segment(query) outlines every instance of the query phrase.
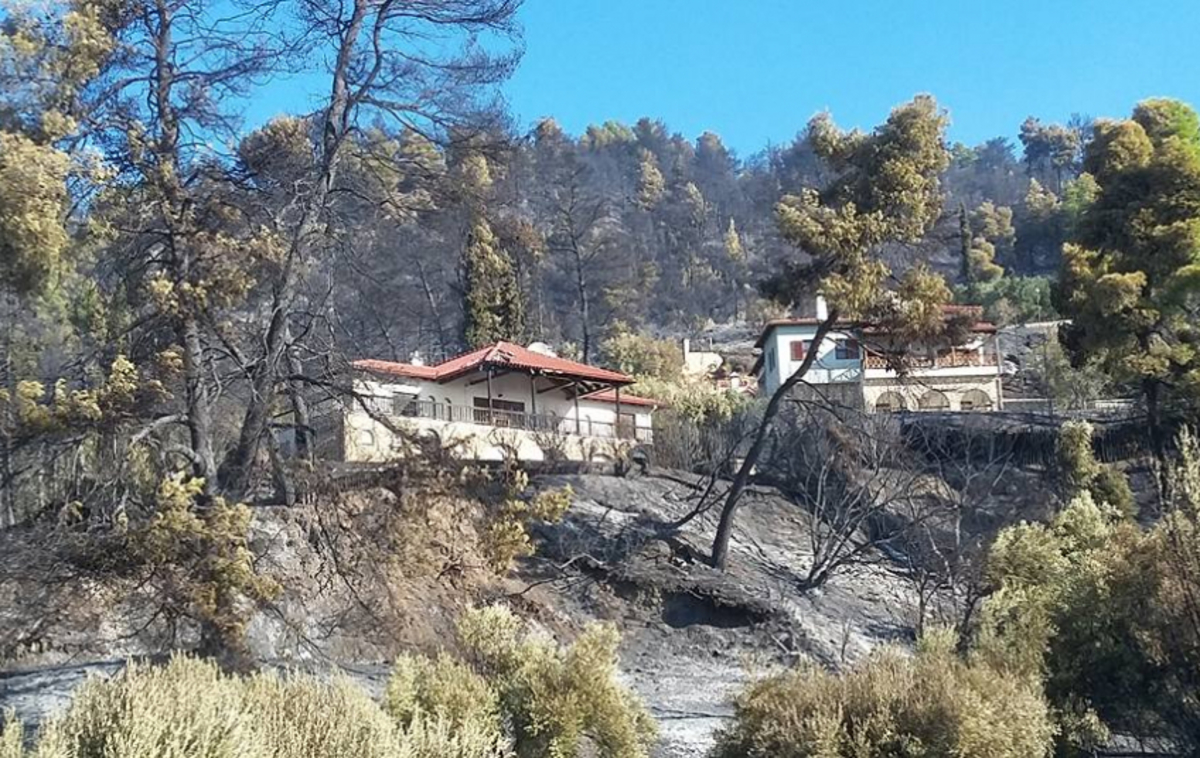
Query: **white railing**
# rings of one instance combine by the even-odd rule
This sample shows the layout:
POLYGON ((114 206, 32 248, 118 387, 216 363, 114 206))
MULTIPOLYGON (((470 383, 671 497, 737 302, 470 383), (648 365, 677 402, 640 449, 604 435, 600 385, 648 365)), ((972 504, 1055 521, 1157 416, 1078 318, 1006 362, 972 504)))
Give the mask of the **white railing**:
POLYGON ((497 428, 521 430, 540 433, 556 433, 598 438, 635 440, 641 442, 651 442, 652 429, 637 426, 631 421, 623 420, 619 423, 596 421, 589 418, 576 419, 563 417, 556 414, 538 414, 497 409, 481 408, 422 400, 410 400, 390 415, 395 417, 437 420, 450 423, 464 423, 497 428))

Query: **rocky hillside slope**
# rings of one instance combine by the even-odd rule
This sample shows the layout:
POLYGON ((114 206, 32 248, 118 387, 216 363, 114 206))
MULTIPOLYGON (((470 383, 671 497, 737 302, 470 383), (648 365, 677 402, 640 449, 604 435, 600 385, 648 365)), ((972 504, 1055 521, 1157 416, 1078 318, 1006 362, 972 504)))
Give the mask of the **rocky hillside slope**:
MULTIPOLYGON (((660 756, 702 755, 714 731, 730 715, 734 693, 750 675, 806 656, 835 666, 856 659, 881 642, 911 638, 914 602, 904 580, 885 566, 865 567, 836 577, 821 590, 801 593, 797 585, 810 556, 805 515, 776 492, 760 488, 749 495, 732 548, 731 570, 723 574, 699 561, 715 528, 715 514, 700 515, 667 541, 659 538, 660 526, 689 513, 699 492, 695 478, 669 471, 626 477, 585 474, 534 477, 533 487, 571 486, 575 498, 564 520, 537 532, 538 552, 503 579, 488 578, 457 548, 468 541, 450 518, 429 545, 407 545, 405 555, 389 555, 370 539, 378 510, 394 495, 382 490, 361 491, 335 508, 321 502, 294 508, 259 508, 254 545, 262 569, 279 579, 285 591, 272 605, 256 612, 247 631, 248 653, 259 664, 348 673, 378 693, 386 679, 389 661, 400 649, 436 650, 452 641, 453 620, 467 603, 506 602, 524 617, 565 639, 595 619, 617 624, 622 632, 622 676, 645 699, 661 726, 660 756), (411 570, 436 555, 437 573, 411 570)), ((67 703, 71 689, 88 674, 111 675, 128 656, 154 656, 191 644, 185 623, 157 617, 139 588, 111 588, 86 578, 44 586, 36 582, 38 572, 22 558, 18 534, 0 538, 0 632, 37 641, 0 669, 0 711, 9 708, 33 722, 67 703)))

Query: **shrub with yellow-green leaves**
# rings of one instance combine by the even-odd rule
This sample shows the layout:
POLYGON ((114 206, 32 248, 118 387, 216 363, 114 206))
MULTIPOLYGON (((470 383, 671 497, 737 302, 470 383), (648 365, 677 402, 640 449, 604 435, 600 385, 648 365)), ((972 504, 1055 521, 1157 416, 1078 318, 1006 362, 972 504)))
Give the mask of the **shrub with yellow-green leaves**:
POLYGON ((504 758, 508 753, 495 734, 423 714, 403 724, 392 718, 358 686, 345 680, 327 682, 305 675, 259 674, 247 677, 221 673, 214 663, 178 656, 162 667, 134 664, 113 679, 93 678, 80 687, 67 711, 43 724, 31 749, 24 749, 22 727, 9 713, 0 736, 0 758, 346 758, 504 758))
POLYGON ((1200 709, 1195 706, 1193 676, 1200 653, 1196 613, 1200 589, 1200 456, 1189 436, 1181 440, 1182 461, 1168 473, 1173 485, 1168 514, 1146 531, 1085 490, 1048 524, 1020 524, 1004 530, 992 545, 985 570, 992 590, 982 606, 974 640, 975 654, 997 668, 1039 677, 1055 710, 1061 748, 1068 754, 1087 753, 1104 744, 1110 727, 1141 737, 1168 736, 1189 753, 1196 751, 1200 709))
POLYGON ((983 663, 962 658, 947 635, 937 633, 924 640, 914 656, 896 649, 880 649, 859 665, 840 674, 808 662, 785 673, 763 678, 751 684, 737 699, 734 724, 722 731, 711 754, 714 758, 1031 758, 1050 755, 1054 728, 1037 679, 1006 674, 983 663))
POLYGON ((252 514, 245 504, 232 504, 219 497, 212 498, 201 507, 197 504, 205 485, 202 480, 178 474, 163 479, 158 488, 154 513, 147 522, 130 531, 127 546, 131 559, 160 578, 174 598, 169 599, 185 606, 184 610, 200 619, 207 646, 236 646, 242 635, 247 614, 243 604, 269 600, 279 592, 278 584, 256 571, 248 543, 252 514))
POLYGON ((555 523, 561 520, 569 507, 573 493, 569 486, 537 492, 528 497, 523 496, 529 485, 528 474, 511 462, 502 471, 498 480, 500 495, 491 499, 498 503, 491 510, 489 523, 486 525, 483 546, 489 566, 498 574, 509 570, 515 560, 533 554, 533 546, 528 529, 534 522, 555 523))
POLYGON ((1112 466, 1107 466, 1096 460, 1092 446, 1094 430, 1091 424, 1085 421, 1069 421, 1061 427, 1056 445, 1056 452, 1059 475, 1063 482, 1067 500, 1082 492, 1089 492, 1098 502, 1107 504, 1125 514, 1134 515, 1137 507, 1128 480, 1124 474, 1112 466))
POLYGON ((616 680, 618 634, 609 626, 591 626, 574 643, 562 647, 547 637, 524 632, 520 620, 501 605, 468 611, 460 621, 459 634, 466 653, 463 662, 441 657, 435 660, 406 657, 399 660, 389 686, 384 708, 402 724, 412 724, 423 718, 439 720, 478 734, 503 733, 518 757, 526 758, 576 758, 589 745, 602 758, 644 758, 655 739, 655 726, 639 700, 616 680))

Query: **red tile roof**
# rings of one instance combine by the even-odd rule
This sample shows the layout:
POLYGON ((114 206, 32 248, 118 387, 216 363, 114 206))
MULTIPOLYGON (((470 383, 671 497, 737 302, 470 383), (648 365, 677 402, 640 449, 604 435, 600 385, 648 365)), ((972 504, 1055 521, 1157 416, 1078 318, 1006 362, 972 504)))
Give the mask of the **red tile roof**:
POLYGON ((352 362, 354 368, 378 374, 383 374, 402 377, 433 380, 437 378, 437 367, 393 362, 374 359, 360 359, 352 362))
POLYGON ((443 382, 487 367, 498 368, 511 368, 520 371, 577 380, 602 382, 617 385, 631 384, 634 380, 629 376, 616 372, 553 356, 549 356, 509 342, 498 342, 432 366, 425 366, 369 359, 352 362, 355 368, 379 374, 443 382))
MULTIPOLYGON (((621 393, 620 400, 621 405, 625 405, 651 407, 656 408, 665 406, 666 404, 660 401, 621 393)), ((591 400, 595 401, 615 404, 617 399, 615 391, 611 389, 606 389, 586 395, 580 397, 581 400, 591 400)))

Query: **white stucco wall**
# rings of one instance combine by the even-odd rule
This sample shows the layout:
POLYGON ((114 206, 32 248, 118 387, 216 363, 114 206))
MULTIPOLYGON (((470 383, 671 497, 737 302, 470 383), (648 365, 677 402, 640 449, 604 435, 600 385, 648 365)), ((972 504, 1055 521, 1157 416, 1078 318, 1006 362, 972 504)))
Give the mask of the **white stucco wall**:
MULTIPOLYGON (((576 404, 559 388, 533 396, 528 375, 512 374, 492 378, 492 399, 524 403, 526 413, 535 413, 560 419, 557 427, 539 431, 492 427, 472 422, 475 398, 488 399, 487 383, 470 384, 478 377, 467 377, 443 384, 423 381, 364 379, 355 383, 362 396, 373 398, 375 413, 385 415, 391 424, 416 434, 434 432, 444 445, 454 444, 459 456, 481 460, 500 460, 507 450, 515 450, 521 460, 539 460, 556 455, 571 460, 613 460, 625 449, 650 439, 652 427, 651 407, 623 405, 620 412, 627 419, 632 413, 638 440, 616 439, 613 434, 617 418, 616 404, 580 398, 576 425, 576 404), (396 416, 394 396, 416 397, 420 402, 441 404, 442 415, 453 420, 396 416), (452 415, 444 410, 452 407, 457 409, 452 415)), ((384 461, 405 453, 403 435, 394 435, 388 426, 356 402, 346 412, 343 428, 345 461, 384 461)), ((552 385, 541 379, 536 388, 543 391, 552 385)))
MULTIPOLYGON (((791 360, 791 343, 795 341, 811 341, 815 337, 817 325, 785 325, 774 327, 763 346, 762 367, 760 374, 760 386, 762 394, 770 395, 793 373, 799 368, 800 362, 791 360)), ((854 336, 846 332, 834 330, 825 336, 818 349, 818 357, 805 377, 807 382, 815 384, 827 384, 859 381, 861 374, 861 359, 837 359, 836 354, 837 340, 852 340, 854 336)))
POLYGON ((972 390, 978 390, 986 394, 991 400, 993 411, 1001 408, 1001 381, 999 376, 975 375, 932 375, 929 371, 923 376, 876 378, 868 378, 863 385, 865 408, 870 412, 874 411, 881 396, 888 392, 895 392, 904 398, 906 410, 918 411, 921 397, 931 391, 943 392, 949 400, 949 411, 961 411, 964 394, 972 390))

